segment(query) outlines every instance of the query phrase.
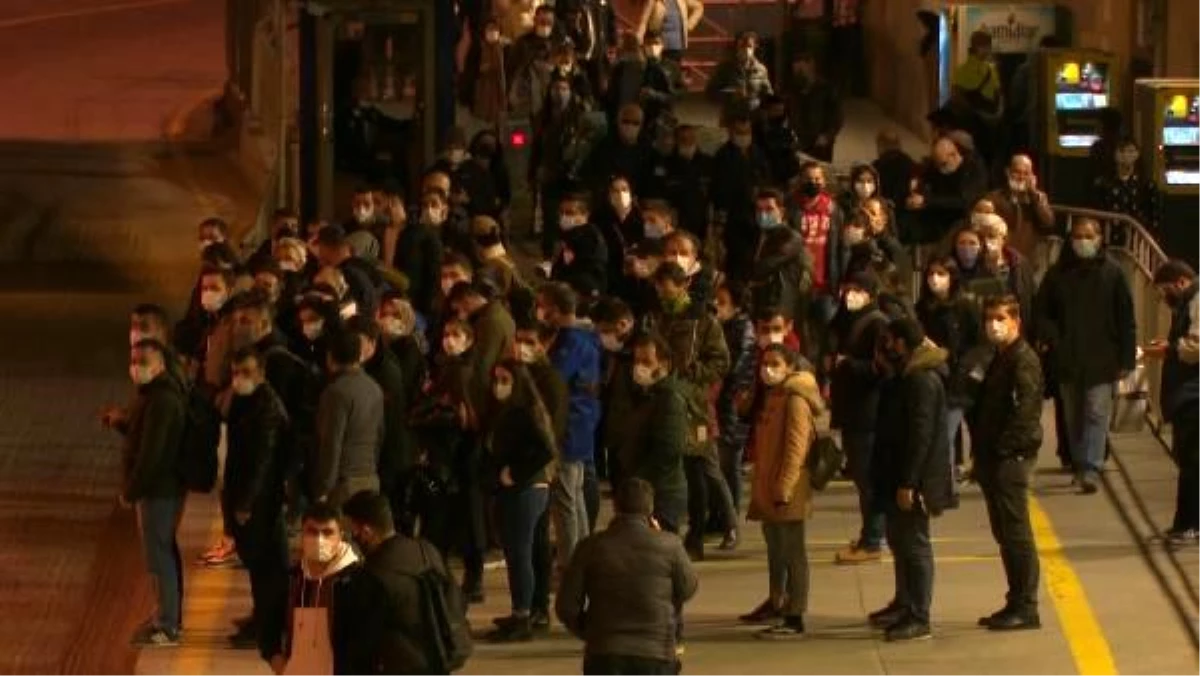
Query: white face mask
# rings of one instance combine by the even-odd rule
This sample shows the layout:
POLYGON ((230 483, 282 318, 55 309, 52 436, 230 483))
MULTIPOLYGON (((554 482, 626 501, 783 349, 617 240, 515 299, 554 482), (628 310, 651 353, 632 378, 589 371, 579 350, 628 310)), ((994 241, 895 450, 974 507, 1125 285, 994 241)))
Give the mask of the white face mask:
POLYGON ((220 310, 226 299, 225 293, 218 291, 203 291, 201 294, 200 303, 203 309, 210 313, 214 313, 220 310))
POLYGON ((764 383, 769 386, 775 386, 783 382, 787 375, 786 369, 775 367, 770 367, 764 366, 761 370, 761 377, 764 383))
POLYGON ((248 396, 254 393, 259 384, 250 378, 238 377, 232 380, 231 386, 235 394, 242 396, 248 396))
POLYGON ((986 331, 988 339, 991 343, 998 345, 1002 345, 1007 343, 1010 337, 1008 325, 1002 321, 991 320, 986 323, 986 331))
POLYGON ((337 545, 332 538, 310 535, 304 535, 302 538, 302 555, 307 561, 323 564, 328 564, 333 560, 337 552, 337 545))
POLYGON ((279 261, 280 269, 285 272, 296 272, 301 269, 301 265, 290 259, 286 259, 279 261))
POLYGON ((992 214, 975 212, 970 215, 970 222, 973 228, 979 228, 991 221, 992 214))
POLYGON ((447 151, 447 158, 451 164, 457 165, 462 163, 466 158, 466 153, 464 149, 457 148, 447 151))
POLYGON ((518 343, 516 347, 516 356, 519 361, 527 364, 534 363, 537 359, 537 352, 535 347, 527 343, 518 343))
POLYGON ((605 350, 609 352, 620 352, 623 348, 623 343, 617 335, 610 333, 601 333, 599 337, 602 345, 605 350))
POLYGON ((323 328, 323 321, 315 321, 302 324, 302 333, 309 341, 314 341, 322 334, 323 328))
POLYGON ((870 302, 870 297, 867 293, 860 291, 848 291, 845 297, 845 304, 847 309, 852 312, 857 312, 866 306, 870 302))
POLYGON ((453 288, 461 280, 453 279, 443 279, 440 284, 440 286, 443 296, 449 296, 453 288))
POLYGON ((389 338, 400 337, 403 333, 403 324, 399 318, 395 317, 386 317, 376 320, 382 334, 389 338))
POLYGON ((633 378, 636 384, 643 387, 648 387, 657 382, 655 371, 649 367, 644 365, 635 365, 632 372, 633 378))
POLYGON ((356 209, 354 213, 355 219, 359 224, 367 224, 373 219, 373 209, 369 208, 359 208, 361 209, 356 209))
POLYGON ((666 258, 666 262, 674 262, 689 275, 693 273, 696 260, 690 257, 679 255, 666 258))
POLYGON ((494 395, 497 400, 502 402, 507 400, 511 396, 513 388, 512 382, 507 382, 503 383, 496 383, 493 388, 494 395))
POLYGON ((625 211, 631 208, 632 202, 632 196, 630 192, 626 190, 621 190, 610 193, 610 199, 614 208, 621 211, 625 211))
POLYGON ((453 357, 457 357, 465 352, 467 348, 466 340, 462 338, 447 337, 443 341, 443 349, 446 354, 453 357))
POLYGON ((342 319, 348 319, 357 315, 357 307, 356 303, 352 302, 340 307, 339 314, 342 319))
POLYGON ((567 215, 565 214, 560 216, 560 228, 563 230, 571 230, 582 225, 587 221, 584 217, 577 215, 567 215))
POLYGON ((854 189, 857 196, 861 199, 866 199, 874 195, 876 188, 876 184, 872 181, 859 181, 854 184, 854 189))
POLYGON ((130 365, 129 370, 131 381, 138 386, 145 385, 152 381, 156 375, 151 367, 139 365, 130 365))
POLYGON ((760 348, 764 348, 773 344, 783 344, 786 338, 786 334, 783 332, 773 332, 760 336, 757 341, 760 348))
POLYGON ((937 294, 944 294, 949 291, 950 283, 949 275, 942 273, 936 273, 928 276, 928 283, 930 290, 937 294))
POLYGON ((662 239, 665 235, 665 227, 661 224, 655 221, 646 221, 644 224, 644 234, 645 238, 655 240, 662 239))
POLYGON ((535 28, 535 32, 538 37, 545 38, 549 37, 551 34, 554 26, 546 25, 537 25, 535 28))
POLYGON ((436 208, 429 208, 424 210, 423 216, 427 224, 438 226, 442 224, 446 219, 446 214, 445 210, 436 208))

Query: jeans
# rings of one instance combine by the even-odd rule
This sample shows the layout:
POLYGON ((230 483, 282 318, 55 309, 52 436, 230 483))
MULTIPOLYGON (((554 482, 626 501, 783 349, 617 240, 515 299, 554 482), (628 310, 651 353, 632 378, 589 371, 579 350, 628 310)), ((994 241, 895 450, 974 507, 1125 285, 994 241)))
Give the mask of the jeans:
POLYGON ((1104 383, 1086 388, 1064 382, 1061 387, 1074 467, 1077 477, 1094 479, 1103 468, 1109 427, 1113 405, 1114 387, 1112 383, 1104 383))
POLYGON ((744 450, 741 446, 735 447, 728 444, 720 444, 720 457, 721 469, 724 476, 726 485, 729 490, 733 508, 735 521, 740 514, 741 506, 742 480, 742 471, 744 450))
POLYGON ((809 565, 806 548, 805 521, 763 522, 762 529, 767 548, 770 599, 775 606, 783 608, 783 614, 788 617, 801 617, 807 612, 809 588, 809 565))
POLYGON ((1198 412, 1194 403, 1183 405, 1171 418, 1172 430, 1172 450, 1179 468, 1176 507, 1172 529, 1179 531, 1189 529, 1200 529, 1200 517, 1198 513, 1200 498, 1200 441, 1198 433, 1198 412))
POLYGON ((715 456, 711 453, 699 456, 688 456, 684 458, 684 465, 687 477, 688 493, 688 513, 689 525, 687 539, 689 545, 702 549, 709 503, 709 488, 710 482, 715 485, 721 505, 720 510, 725 521, 723 529, 727 532, 736 528, 737 521, 731 495, 715 456))
POLYGON ((894 603, 896 607, 902 609, 910 619, 923 624, 929 625, 934 575, 934 560, 930 537, 930 522, 928 514, 916 508, 909 511, 903 511, 896 507, 888 511, 886 519, 887 540, 894 559, 895 594, 894 603))
POLYGON ((584 493, 586 467, 584 462, 563 460, 559 463, 557 475, 553 483, 551 509, 554 518, 557 537, 558 559, 561 568, 565 570, 576 545, 588 535, 588 518, 584 493))
POLYGON ((842 442, 851 476, 858 491, 860 512, 862 523, 857 545, 861 548, 878 549, 882 544, 885 526, 885 515, 875 505, 871 475, 871 458, 873 454, 874 435, 872 431, 856 431, 842 430, 842 442))
POLYGON ((544 486, 527 486, 523 488, 504 488, 501 492, 503 542, 513 614, 527 614, 532 606, 536 576, 533 558, 538 522, 545 511, 548 500, 548 488, 544 486))
POLYGON ((949 465, 952 475, 952 493, 957 496, 959 492, 958 485, 959 476, 958 471, 958 464, 956 454, 956 443, 964 418, 964 410, 960 408, 946 408, 946 420, 948 440, 949 456, 949 465))
POLYGON ((1008 586, 1006 608, 1022 612, 1036 612, 1040 569, 1029 513, 1029 495, 1030 479, 1036 464, 1036 457, 1021 459, 1007 459, 977 464, 974 474, 983 493, 993 536, 999 547, 1008 586))
POLYGON ((584 675, 629 675, 668 676, 679 673, 677 666, 671 662, 642 657, 615 655, 589 655, 584 658, 583 671, 584 675))
POLYGON ((147 569, 156 587, 158 616, 156 623, 159 628, 175 633, 180 632, 182 619, 182 559, 177 539, 178 516, 183 504, 183 496, 162 498, 147 498, 136 503, 147 569))

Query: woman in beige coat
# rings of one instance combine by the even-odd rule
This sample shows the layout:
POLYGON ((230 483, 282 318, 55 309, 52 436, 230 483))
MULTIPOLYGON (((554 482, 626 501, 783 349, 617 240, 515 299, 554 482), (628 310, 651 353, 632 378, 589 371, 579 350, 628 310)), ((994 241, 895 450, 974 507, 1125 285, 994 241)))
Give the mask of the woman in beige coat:
POLYGON ((809 567, 806 547, 805 520, 812 514, 811 491, 806 461, 810 446, 815 436, 815 420, 822 410, 822 400, 813 374, 800 370, 800 356, 783 345, 770 345, 763 355, 759 376, 768 391, 756 418, 753 436, 755 457, 748 519, 761 521, 768 553, 769 597, 757 609, 739 619, 751 623, 761 623, 781 618, 780 622, 759 632, 759 638, 784 638, 801 636, 804 631, 803 616, 806 611, 809 586, 809 567))

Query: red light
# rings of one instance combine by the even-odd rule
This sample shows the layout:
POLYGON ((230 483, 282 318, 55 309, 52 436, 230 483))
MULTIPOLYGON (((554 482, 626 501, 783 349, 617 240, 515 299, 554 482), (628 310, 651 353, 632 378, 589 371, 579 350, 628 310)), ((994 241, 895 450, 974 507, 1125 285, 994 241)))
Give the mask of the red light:
POLYGON ((519 148, 524 146, 528 140, 524 131, 513 131, 510 136, 510 146, 514 148, 519 148))

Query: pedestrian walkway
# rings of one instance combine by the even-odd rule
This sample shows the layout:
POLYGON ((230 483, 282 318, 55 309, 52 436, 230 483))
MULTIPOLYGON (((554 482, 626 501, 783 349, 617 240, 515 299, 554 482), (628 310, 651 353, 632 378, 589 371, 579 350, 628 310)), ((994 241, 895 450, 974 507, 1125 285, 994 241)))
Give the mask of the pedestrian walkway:
MULTIPOLYGON (((977 628, 976 619, 997 609, 1003 602, 1004 576, 977 488, 966 487, 960 508, 933 522, 937 565, 934 602, 934 640, 917 644, 889 645, 865 624, 865 615, 889 601, 893 582, 890 561, 856 567, 834 566, 832 555, 856 534, 856 500, 850 485, 840 482, 818 496, 808 535, 813 574, 807 636, 798 642, 761 642, 734 619, 766 597, 765 547, 756 523, 743 525, 743 546, 729 554, 712 549, 709 560, 697 565, 701 590, 686 610, 685 673, 1184 673, 1196 671, 1196 648, 1120 515, 1116 503, 1101 496, 1077 496, 1068 489, 1070 477, 1057 471, 1051 423, 1035 486, 1034 528, 1042 564, 1041 631, 999 635, 977 628)), ((176 649, 142 651, 137 673, 267 674, 269 670, 253 651, 232 651, 224 641, 234 618, 249 612, 249 589, 244 571, 207 569, 188 568, 184 645, 176 649)), ((582 645, 556 623, 548 637, 528 644, 492 645, 481 642, 463 674, 579 673, 582 645)), ((220 531, 212 497, 191 501, 181 539, 189 560, 220 531)), ((480 634, 490 627, 490 619, 508 613, 505 571, 486 572, 487 603, 471 608, 471 624, 480 634)), ((1136 450, 1143 437, 1116 439, 1118 458, 1167 473, 1170 459, 1136 450)), ((1123 480, 1113 464, 1106 483, 1123 480)))

